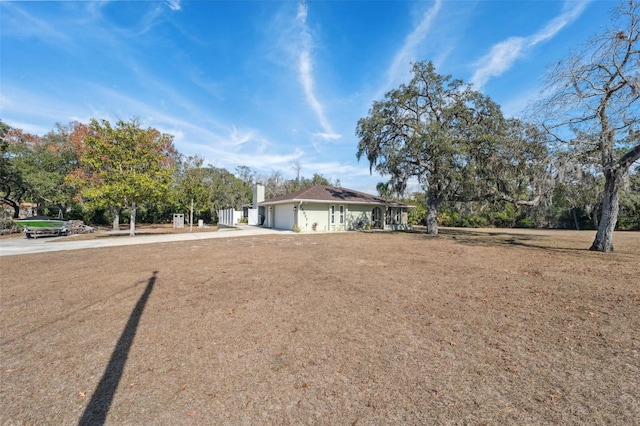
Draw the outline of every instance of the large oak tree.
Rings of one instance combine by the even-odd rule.
[[[357,159],[364,157],[369,161],[370,167],[387,176],[401,188],[410,178],[417,178],[427,191],[427,233],[438,234],[438,207],[444,201],[477,199],[492,196],[501,192],[499,179],[486,179],[489,168],[496,168],[500,150],[510,127],[496,103],[460,80],[437,74],[433,63],[417,62],[412,69],[413,77],[409,83],[387,93],[383,100],[374,102],[368,116],[358,121],[356,133],[359,138]],[[517,196],[511,199],[517,203]]]
[[[41,137],[24,132],[19,129],[13,128],[0,121],[0,134],[2,138],[0,145],[0,202],[9,206],[14,210],[13,217],[18,218],[21,203],[27,200],[40,206],[55,207],[66,210],[74,204],[74,188],[65,182],[65,178],[77,165],[78,152],[77,138],[81,136],[86,126],[79,123],[71,123],[65,126],[58,124],[55,129]]]

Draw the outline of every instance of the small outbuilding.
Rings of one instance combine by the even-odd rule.
[[[415,206],[390,200],[349,189],[320,185],[262,201],[258,203],[259,214],[264,220],[261,226],[278,229],[298,230],[302,232],[311,232],[316,231],[323,232],[344,231],[362,229],[403,230],[410,229],[408,222],[408,210]]]

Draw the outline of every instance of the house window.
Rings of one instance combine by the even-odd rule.
[[[333,204],[330,209],[330,223],[333,224],[335,223],[335,207]]]
[[[339,207],[339,218],[340,224],[344,224],[344,207],[345,206],[341,205]]]

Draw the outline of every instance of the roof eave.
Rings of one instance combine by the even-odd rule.
[[[282,204],[298,203],[303,202],[310,203],[323,204],[338,203],[349,204],[370,205],[399,207],[414,208],[416,206],[411,205],[393,202],[375,201],[359,201],[337,200],[325,200],[303,199],[298,199],[296,198],[294,199],[271,201],[266,200],[257,204],[260,206],[264,206]]]

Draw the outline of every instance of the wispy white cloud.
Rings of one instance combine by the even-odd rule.
[[[369,176],[369,170],[365,167],[359,167],[339,161],[317,162],[311,161],[303,165],[305,170],[302,171],[309,174],[316,173],[320,173],[327,177],[333,177],[348,176],[352,177],[359,176]]]
[[[498,43],[491,47],[489,52],[476,63],[476,69],[470,81],[478,91],[493,77],[499,76],[509,69],[515,62],[526,54],[528,50],[538,45],[551,39],[566,26],[570,24],[578,18],[585,9],[590,0],[582,0],[578,1],[566,0],[561,14],[550,21],[541,29],[532,35],[525,37],[512,37]]]
[[[237,151],[246,147],[255,153],[263,152],[269,143],[257,130],[243,128],[230,124],[219,122],[187,101],[181,98],[175,93],[170,96],[172,105],[181,107],[178,109],[166,110],[161,107],[156,107],[153,100],[134,98],[116,90],[91,84],[93,93],[106,104],[95,108],[103,111],[110,110],[109,116],[126,119],[130,118],[130,114],[134,113],[140,117],[144,123],[158,128],[181,129],[192,138],[192,142],[203,146],[212,145],[220,147],[227,151]]]
[[[481,89],[491,77],[499,76],[511,67],[516,60],[522,57],[524,49],[530,46],[530,42],[527,41],[527,38],[519,37],[512,37],[508,39],[492,46],[488,54],[482,57],[477,63],[478,67],[471,78],[471,82],[477,90]]]
[[[300,40],[300,52],[298,56],[298,76],[304,92],[306,100],[317,118],[322,129],[322,132],[315,133],[314,135],[325,140],[332,140],[339,139],[341,136],[334,131],[326,116],[324,107],[316,95],[313,68],[314,64],[312,59],[313,41],[311,34],[306,21],[308,12],[307,6],[305,2],[301,2],[298,7],[296,18],[300,30],[299,34]]]
[[[307,157],[301,162],[302,168],[302,175],[306,177],[311,177],[314,173],[318,173],[331,180],[339,179],[342,186],[348,188],[374,194],[377,192],[376,185],[382,178],[370,175],[368,167],[362,167],[356,164],[350,163],[343,161],[323,161]],[[283,174],[287,175],[290,170],[283,170]]]
[[[48,20],[36,17],[19,7],[13,2],[8,2],[0,1],[0,13],[2,16],[2,33],[5,35],[11,35],[25,37],[31,37],[39,39],[47,43],[56,45],[72,43],[73,39],[65,33],[63,29],[51,24]]]
[[[174,11],[178,11],[181,10],[181,0],[167,0],[167,3],[170,9]]]
[[[215,99],[220,101],[224,100],[224,95],[223,86],[212,78],[208,76],[208,74],[199,68],[195,66],[191,66],[191,70],[188,71],[188,75],[193,83],[195,84]]]
[[[393,61],[387,72],[387,79],[384,87],[381,91],[386,91],[390,87],[396,84],[409,74],[410,70],[410,64],[416,61],[418,48],[423,44],[431,28],[432,24],[437,16],[441,8],[442,0],[435,0],[432,6],[425,10],[420,20],[413,30],[406,37],[404,43],[394,57]]]
[[[533,46],[552,38],[566,26],[570,24],[578,18],[583,12],[588,4],[592,0],[587,0],[575,1],[567,0],[564,5],[562,14],[558,16],[550,21],[546,26],[531,37],[531,45]]]
[[[40,93],[35,93],[27,89],[23,89],[14,85],[8,81],[2,81],[2,94],[0,98],[0,117],[12,126],[26,131],[32,133],[42,135],[51,130],[54,124],[68,119],[70,121],[74,120],[74,113],[77,107],[71,102],[67,102],[55,97]],[[28,121],[22,117],[29,117]],[[41,123],[47,123],[45,126]]]
[[[289,171],[291,161],[302,158],[306,153],[298,147],[277,146],[269,141],[259,130],[215,121],[209,117],[203,117],[188,109],[186,119],[175,111],[168,112],[163,109],[109,88],[94,86],[91,90],[104,103],[91,109],[103,111],[99,116],[109,119],[118,118],[127,119],[131,118],[128,112],[133,110],[145,126],[151,126],[174,136],[174,142],[179,151],[187,155],[199,154],[203,156],[208,164],[233,170],[240,164],[262,171],[280,170],[284,173]],[[110,105],[118,105],[116,111]]]
[[[330,133],[316,132],[318,133],[313,133],[313,136],[326,141],[335,140],[337,140],[343,137],[339,134],[334,133]]]
[[[185,102],[175,102],[184,106],[180,109],[183,113],[175,109],[167,111],[160,104],[138,96],[134,97],[113,88],[87,82],[78,82],[85,89],[80,92],[91,92],[92,103],[71,98],[66,103],[56,98],[3,84],[3,92],[0,98],[0,116],[10,125],[34,134],[43,135],[50,131],[57,122],[64,123],[74,121],[86,123],[92,118],[106,119],[112,121],[139,118],[143,126],[150,126],[174,136],[174,142],[179,151],[187,155],[204,154],[209,162],[232,170],[238,165],[247,165],[253,168],[267,169],[278,168],[285,170],[290,162],[303,156],[304,152],[300,148],[278,147],[269,141],[259,130],[216,121],[206,114],[198,113]],[[21,120],[25,116],[30,117],[28,121]]]
[[[266,153],[257,155],[249,152],[227,152],[215,146],[208,146],[199,151],[204,157],[207,163],[219,167],[223,167],[233,171],[237,166],[241,165],[249,167],[260,172],[280,171],[284,174],[290,174],[292,162],[298,160],[304,156],[304,151],[297,148],[291,152],[282,154],[274,153]]]
[[[231,131],[229,137],[229,143],[233,146],[240,146],[245,144],[255,139],[255,133],[252,131],[243,131],[239,130],[236,126],[232,126]]]
[[[144,14],[143,14],[140,20],[136,26],[131,28],[121,28],[123,35],[127,35],[127,33],[129,37],[135,37],[144,35],[152,30],[163,21],[163,11],[160,5],[155,5],[151,8]]]
[[[138,37],[148,33],[168,20],[165,5],[173,11],[177,11],[181,10],[180,0],[166,0],[165,3],[159,3],[154,1],[142,2],[143,7],[138,9],[136,17],[138,18],[136,22],[124,25],[114,21],[110,21],[105,18],[105,9],[111,7],[115,8],[120,6],[121,1],[115,0],[86,1],[84,9],[85,13],[82,20],[82,25],[92,28],[85,30],[89,33],[94,33],[97,29],[99,34],[104,34],[118,36],[128,40],[134,37]]]

